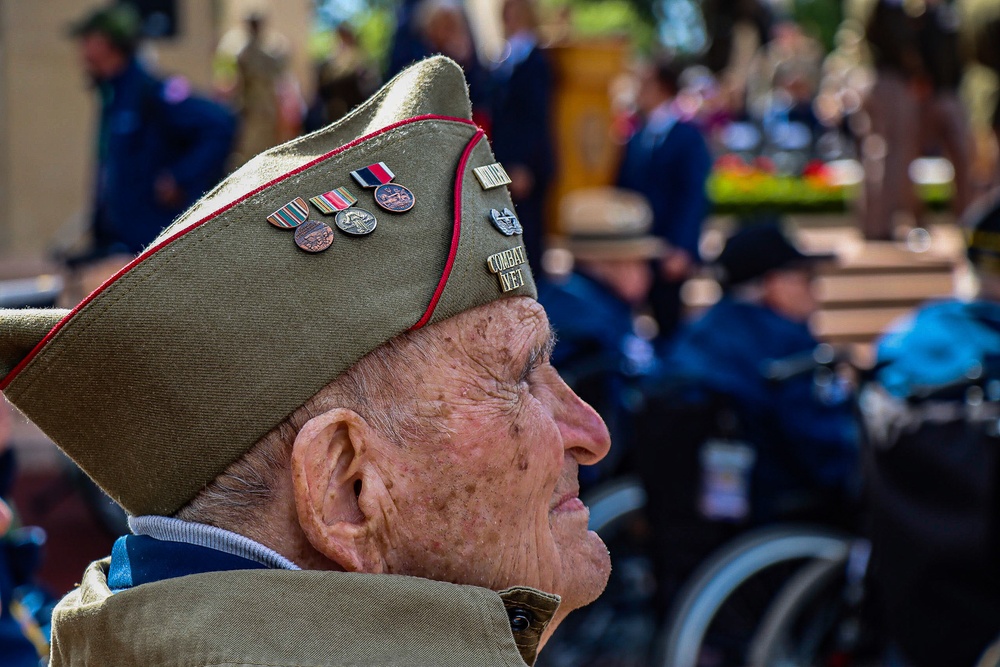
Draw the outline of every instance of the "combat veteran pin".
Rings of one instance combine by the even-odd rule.
[[[512,181],[500,163],[495,163],[490,165],[474,168],[473,172],[484,190],[487,190],[505,185],[511,184]]]
[[[410,210],[415,205],[415,198],[412,192],[406,187],[396,183],[390,183],[396,176],[384,162],[379,162],[351,172],[352,177],[364,188],[375,188],[374,197],[379,206],[388,212],[399,213]]]
[[[313,220],[308,220],[297,227],[294,236],[295,243],[301,249],[307,252],[314,253],[322,252],[332,245],[334,238],[334,233],[331,227],[325,223]]]
[[[358,201],[344,186],[318,196],[310,198],[310,202],[314,204],[323,214],[334,214],[352,206]]]
[[[266,218],[269,222],[277,227],[285,229],[296,228],[308,219],[308,206],[304,200],[300,197],[290,202]]]
[[[490,218],[496,228],[506,236],[519,235],[523,233],[523,228],[516,216],[510,209],[505,207],[502,212],[496,209],[490,209]]]
[[[496,274],[500,283],[500,288],[503,293],[511,291],[526,284],[523,272],[523,267],[527,262],[524,246],[517,246],[492,255],[487,258],[487,267],[491,273]]]

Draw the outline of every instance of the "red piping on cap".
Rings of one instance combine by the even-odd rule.
[[[443,272],[430,302],[423,316],[408,330],[413,331],[426,325],[431,318],[449,279],[457,254],[460,239],[462,218],[462,205],[463,183],[466,166],[474,148],[485,135],[486,133],[480,128],[467,145],[462,154],[457,170],[454,191],[454,220],[450,250]]]
[[[400,121],[358,138],[264,184],[210,214],[204,218],[143,252],[115,274],[73,308],[63,319],[59,321],[31,351],[0,383],[0,390],[5,390],[21,371],[78,312],[125,274],[163,248],[258,193],[361,143],[399,127],[418,122],[435,120],[456,122],[471,126],[476,126],[470,119],[431,114],[425,114]],[[452,256],[446,269],[450,271]],[[483,131],[479,130],[475,137],[482,135]],[[452,254],[457,250],[453,244]]]

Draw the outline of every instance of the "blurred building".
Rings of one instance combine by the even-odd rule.
[[[100,0],[0,0],[0,260],[43,257],[54,244],[79,233],[89,205],[96,126],[94,97],[78,65],[74,42],[67,37],[67,26],[91,8],[107,3]],[[197,90],[210,94],[216,48],[221,36],[238,26],[249,11],[263,11],[270,17],[272,27],[290,38],[292,45],[292,68],[301,82],[310,81],[306,44],[312,23],[311,0],[132,0],[142,11],[158,13],[154,25],[164,36],[151,40],[144,54],[161,73],[186,76]]]

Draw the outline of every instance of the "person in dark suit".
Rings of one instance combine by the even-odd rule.
[[[524,240],[530,265],[536,275],[542,275],[540,261],[544,240],[543,206],[555,163],[550,126],[550,116],[553,81],[552,71],[545,55],[538,47],[536,14],[531,0],[505,0],[501,14],[507,41],[502,57],[493,72],[492,98],[491,103],[492,139],[497,158],[504,166],[512,181],[509,187],[519,219],[524,229]]]
[[[83,69],[93,86],[100,105],[96,161],[97,174],[92,217],[93,247],[83,259],[95,259],[119,253],[137,254],[182,212],[224,176],[236,129],[235,117],[221,105],[190,93],[190,85],[181,78],[162,80],[147,71],[136,55],[140,37],[140,17],[130,5],[115,5],[93,11],[72,27]]]
[[[620,187],[637,191],[649,200],[654,214],[653,233],[669,243],[669,249],[660,262],[650,300],[663,339],[669,338],[680,324],[682,308],[680,291],[684,281],[691,276],[698,263],[698,244],[703,221],[710,208],[705,188],[712,161],[706,142],[696,126],[679,118],[673,106],[673,101],[678,91],[679,67],[670,61],[660,60],[642,69],[637,105],[643,121],[628,143],[617,180]]]

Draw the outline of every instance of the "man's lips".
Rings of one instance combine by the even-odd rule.
[[[550,512],[566,512],[584,510],[586,507],[579,497],[578,492],[574,490],[566,493],[558,498],[557,502],[551,508]]]

